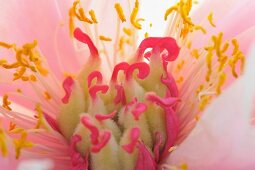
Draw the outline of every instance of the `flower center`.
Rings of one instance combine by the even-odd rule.
[[[95,46],[87,35],[78,28],[74,30],[74,36],[77,40],[87,44],[92,56],[76,78],[68,77],[63,81],[63,87],[66,93],[62,100],[63,104],[61,111],[58,118],[58,122],[61,133],[72,143],[73,148],[72,155],[80,154],[80,158],[89,160],[84,160],[83,166],[89,166],[93,169],[118,169],[122,168],[127,169],[136,169],[146,164],[154,168],[158,162],[163,160],[169,154],[168,149],[173,147],[177,137],[178,131],[178,120],[175,113],[175,107],[178,102],[178,90],[175,81],[167,68],[168,63],[176,59],[179,52],[179,48],[173,38],[167,37],[163,38],[155,37],[151,37],[142,41],[136,53],[133,61],[127,62],[122,62],[114,66],[110,80],[105,79],[104,72],[100,71],[100,59]],[[74,166],[81,166],[76,161]],[[143,160],[144,156],[149,158],[149,160]]]

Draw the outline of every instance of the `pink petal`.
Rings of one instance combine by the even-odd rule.
[[[254,126],[251,125],[251,118],[255,100],[255,78],[254,74],[255,54],[255,49],[247,62],[247,66],[245,74],[238,80],[227,90],[208,107],[200,121],[190,135],[171,155],[167,160],[167,164],[172,165],[178,165],[184,162],[188,164],[189,169],[200,170],[205,169],[209,170],[220,169],[228,170],[249,169],[254,169],[255,165],[254,157],[255,155],[255,137],[254,139],[255,131]]]

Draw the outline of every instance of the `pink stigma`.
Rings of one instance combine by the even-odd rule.
[[[114,68],[111,79],[111,81],[115,83],[117,80],[118,74],[120,70],[123,70],[125,74],[128,68],[129,68],[129,64],[125,62],[123,62],[118,64],[114,67]]]
[[[96,85],[92,87],[89,89],[89,91],[90,95],[93,100],[97,99],[96,98],[97,93],[100,91],[104,94],[108,91],[109,87],[110,86],[104,85]]]
[[[132,128],[130,132],[130,138],[131,142],[129,144],[123,145],[122,146],[122,147],[126,152],[131,153],[133,152],[140,136],[140,128],[136,127],[134,128]]]
[[[162,98],[158,96],[153,92],[148,92],[146,95],[146,99],[159,105],[163,107],[170,107],[177,103],[179,101],[180,101],[178,98],[174,97]]]
[[[99,55],[98,51],[94,44],[88,35],[82,32],[83,31],[79,28],[76,28],[74,31],[74,37],[79,41],[84,43],[88,45],[91,55],[91,56],[96,57],[100,56]]]
[[[68,103],[72,90],[72,87],[74,83],[74,81],[71,77],[67,77],[64,81],[63,83],[63,87],[66,94],[65,95],[62,99],[62,101],[64,104]]]
[[[94,72],[90,73],[87,79],[88,87],[90,87],[93,80],[94,79],[96,78],[97,82],[96,84],[101,84],[102,82],[103,77],[101,73],[98,71],[92,71]]]
[[[108,114],[96,114],[95,117],[97,120],[101,121],[109,119],[113,119],[117,112],[116,110]]]
[[[111,132],[109,131],[104,131],[102,136],[102,140],[97,144],[92,146],[91,151],[95,153],[101,152],[100,151],[109,141],[111,137]]]
[[[131,79],[132,77],[132,75],[135,69],[138,69],[139,73],[138,71],[137,77],[140,79],[144,79],[148,76],[150,72],[150,68],[148,64],[144,62],[139,62],[135,63],[129,66],[129,67],[126,73],[126,79],[127,81]]]
[[[117,91],[117,94],[114,100],[115,105],[116,104],[121,103],[124,105],[126,104],[126,99],[124,87],[121,85],[116,85],[115,87]]]
[[[89,118],[90,117],[85,116],[84,115],[81,119],[82,124],[88,129],[90,130],[91,134],[91,136],[90,134],[92,144],[96,144],[98,143],[99,131],[97,127],[93,124],[92,123]]]
[[[135,120],[139,120],[140,115],[144,112],[146,111],[147,107],[144,103],[138,103],[135,108],[132,112],[133,116],[134,116]]]

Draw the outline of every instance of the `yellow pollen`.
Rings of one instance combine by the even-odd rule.
[[[16,124],[15,124],[12,122],[10,122],[9,127],[9,131],[11,131],[15,129],[16,128]]]
[[[98,23],[94,10],[90,10],[89,13],[89,14],[91,18],[94,23]]]
[[[100,35],[99,38],[100,40],[105,41],[112,41],[112,39],[108,37],[106,37],[102,35]]]
[[[207,18],[209,22],[212,27],[216,27],[216,26],[213,21],[213,12],[211,12],[208,16]]]
[[[193,27],[195,28],[193,29],[197,30],[201,30],[203,34],[206,34],[207,33],[206,29],[201,26],[197,25]]]
[[[124,26],[123,31],[123,32],[129,36],[133,35],[132,34],[132,30],[129,28],[125,28]]]
[[[2,156],[6,157],[4,156],[7,156],[8,153],[6,141],[6,137],[5,133],[3,129],[0,129],[0,147],[2,155]]]
[[[16,159],[20,159],[19,158],[21,154],[21,150],[24,148],[29,148],[33,147],[33,143],[29,141],[25,140],[27,139],[27,133],[24,129],[21,133],[21,135],[20,139],[13,139],[13,143],[15,147],[16,155]]]
[[[195,118],[196,121],[199,121],[200,119],[200,115],[196,115]]]
[[[210,81],[210,77],[212,72],[212,62],[213,54],[211,50],[208,50],[208,52],[206,56],[207,69],[206,80],[207,82]]]
[[[5,94],[3,97],[3,102],[2,106],[6,109],[11,111],[12,110],[10,106],[11,104],[11,103],[8,99],[8,95]]]
[[[13,44],[9,44],[4,42],[0,42],[0,46],[8,49],[13,47]]]
[[[222,74],[221,72],[218,79],[218,83],[216,87],[216,91],[218,95],[221,93],[221,88],[223,85],[226,79],[226,75],[223,71]]]
[[[123,10],[120,4],[118,3],[116,3],[115,6],[115,8],[119,17],[122,22],[125,22],[126,20],[126,18],[124,14]]]
[[[174,6],[173,6],[166,10],[164,17],[164,20],[167,20],[168,16],[174,11],[178,11],[178,6],[176,5]]]
[[[29,78],[30,80],[34,82],[38,80],[37,79],[34,75],[30,75]]]
[[[198,49],[193,49],[191,52],[191,56],[192,56],[197,59],[199,59],[200,56],[199,51]]]
[[[149,37],[149,35],[147,31],[144,35],[145,38]]]
[[[18,88],[16,91],[19,93],[22,93],[22,90]]]
[[[46,100],[50,100],[51,98],[50,94],[46,91],[45,90],[44,95],[46,99]]]
[[[139,10],[139,2],[140,1],[136,0],[135,5],[135,7],[134,7],[130,16],[130,21],[133,26],[138,29],[142,29],[142,27],[140,23],[139,22],[139,21],[143,21],[145,19],[139,18],[138,19],[136,18]]]
[[[180,76],[176,81],[176,83],[182,83],[184,79],[183,76]]]
[[[205,110],[204,109],[209,103],[212,98],[211,96],[207,95],[203,95],[202,97],[201,95],[201,100],[199,104],[199,110],[201,111]]]
[[[37,123],[35,127],[35,129],[37,129],[41,128],[44,124],[44,119],[43,112],[41,108],[41,105],[39,104],[37,104],[35,110],[36,110],[38,114],[36,116],[37,120],[38,119]]]
[[[14,81],[20,79],[24,81],[28,81],[29,79],[26,75],[28,71],[35,72],[39,71],[38,72],[42,75],[45,76],[48,74],[48,70],[46,69],[42,66],[42,62],[40,59],[41,57],[39,51],[38,51],[35,49],[38,43],[37,40],[35,40],[31,43],[27,43],[25,44],[21,47],[17,47],[16,45],[12,45],[11,47],[15,53],[15,55],[16,61],[12,63],[7,63],[7,61],[5,60],[1,60],[0,65],[2,67],[6,69],[14,69],[17,71],[13,73],[13,79]]]
[[[237,41],[237,39],[233,39],[232,42],[233,47],[234,45],[234,51],[233,49],[232,55],[235,55],[239,50],[239,45]]]

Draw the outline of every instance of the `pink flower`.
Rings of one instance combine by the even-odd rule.
[[[144,170],[167,169],[252,169],[255,165],[253,148],[255,148],[253,123],[255,82],[253,74],[254,54],[249,57],[245,57],[255,34],[254,20],[250,19],[254,13],[255,3],[251,0],[242,1],[232,0],[223,3],[221,0],[207,1],[191,14],[191,10],[195,3],[190,0],[181,0],[171,7],[166,7],[166,11],[159,11],[169,25],[164,37],[150,37],[150,32],[146,33],[144,39],[138,44],[138,33],[146,23],[153,26],[142,13],[138,14],[142,5],[146,5],[146,2],[132,1],[88,1],[58,1],[10,0],[1,4],[0,27],[1,34],[0,85],[0,93],[3,98],[3,102],[0,108],[1,117],[0,138],[0,168],[5,169],[51,169],[70,169],[79,170],[90,169],[94,170],[109,169]],[[41,160],[44,166],[38,166]]]

